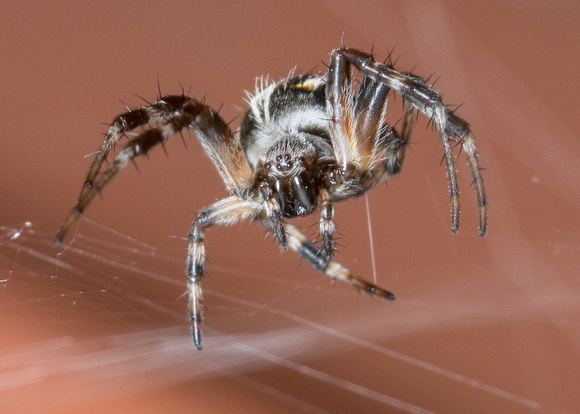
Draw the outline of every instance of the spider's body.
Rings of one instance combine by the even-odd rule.
[[[240,141],[247,159],[254,172],[253,189],[263,193],[266,188],[271,189],[284,217],[288,218],[310,214],[316,208],[320,175],[318,167],[321,163],[334,161],[328,121],[325,112],[325,82],[318,76],[301,75],[272,84],[264,90],[259,90],[250,102],[250,108],[243,121],[240,133]]]
[[[430,117],[439,133],[449,182],[452,232],[458,229],[459,201],[455,163],[449,140],[461,143],[473,176],[480,214],[480,235],[485,235],[487,211],[484,185],[473,136],[467,123],[447,109],[438,92],[430,88],[420,78],[397,71],[390,65],[377,62],[372,56],[354,49],[344,48],[332,51],[327,75],[296,75],[258,89],[253,97],[239,133],[233,133],[219,115],[204,103],[186,95],[164,96],[151,105],[126,112],[115,118],[90,170],[74,210],[63,224],[56,238],[58,244],[92,199],[116,173],[130,161],[185,129],[193,130],[218,170],[231,195],[201,210],[190,228],[187,266],[188,292],[194,343],[201,350],[202,296],[201,284],[205,266],[205,229],[215,224],[232,224],[243,219],[257,220],[274,236],[281,247],[293,249],[316,269],[368,293],[392,300],[394,295],[354,274],[333,260],[335,249],[333,214],[333,203],[362,195],[375,185],[400,171],[405,149],[418,111]],[[320,247],[309,241],[288,219],[311,214],[320,205]],[[405,114],[398,132],[386,122],[387,98],[391,92],[399,94],[405,101]],[[138,127],[144,128],[115,158],[104,171],[101,166],[118,139]],[[357,91],[352,85],[351,66],[358,69],[363,76]]]

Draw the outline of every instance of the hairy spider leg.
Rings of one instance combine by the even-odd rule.
[[[395,297],[393,293],[382,288],[353,273],[342,265],[332,260],[328,260],[322,256],[319,248],[313,243],[309,241],[307,237],[291,224],[285,224],[286,233],[289,247],[296,252],[310,264],[315,269],[325,274],[334,280],[338,280],[348,284],[356,289],[375,296],[394,301]]]
[[[476,193],[479,210],[479,231],[481,236],[485,235],[487,228],[487,203],[483,177],[479,163],[474,137],[467,122],[457,116],[444,105],[441,94],[435,90],[427,86],[423,80],[409,73],[400,72],[385,64],[375,61],[371,55],[351,48],[335,49],[331,54],[329,69],[329,80],[339,82],[339,78],[344,77],[349,73],[348,66],[353,65],[364,75],[371,77],[383,83],[400,95],[412,106],[432,119],[439,133],[445,161],[451,201],[451,229],[454,234],[459,228],[459,191],[457,181],[457,171],[450,141],[457,139],[466,153],[467,161],[473,177],[473,185]],[[343,162],[348,159],[345,149],[339,146]],[[337,161],[342,162],[338,156]]]
[[[263,208],[265,209],[267,220],[266,220],[268,232],[276,239],[281,249],[285,250],[287,247],[287,242],[284,227],[284,219],[279,205],[275,198],[273,191],[267,185],[263,185],[258,189],[263,200]]]
[[[335,175],[337,179],[335,183],[328,183],[331,193],[325,189],[320,192],[321,202],[320,235],[322,239],[321,254],[326,260],[331,260],[336,250],[334,235],[335,226],[333,221],[334,211],[333,202],[361,195],[372,187],[384,174],[383,162],[385,158],[385,117],[387,109],[387,98],[391,88],[365,75],[362,80],[355,100],[350,70],[350,66],[345,61],[330,61],[326,87],[327,111],[330,121],[330,137],[336,157],[337,166]]]
[[[146,153],[151,146],[155,145],[155,141],[160,138],[157,134],[149,132],[130,141],[129,145],[118,155],[112,165],[103,173],[99,174],[102,166],[111,150],[115,147],[117,141],[128,132],[142,125],[162,119],[166,115],[165,108],[161,109],[157,104],[150,107],[131,110],[116,117],[111,124],[103,142],[88,172],[75,206],[72,211],[62,224],[54,242],[59,245],[76,220],[81,217],[86,207],[103,186],[130,160],[141,153]]]
[[[230,224],[246,217],[253,217],[263,209],[260,204],[240,198],[247,193],[252,175],[252,171],[247,163],[237,136],[233,135],[230,129],[220,116],[208,106],[186,95],[163,96],[156,102],[147,107],[129,111],[115,118],[90,169],[74,209],[62,225],[56,237],[56,244],[60,243],[71,227],[76,219],[80,217],[90,202],[116,174],[135,158],[146,154],[158,144],[163,145],[169,138],[187,128],[193,129],[200,141],[203,148],[217,168],[228,189],[236,195],[217,202],[201,211],[188,233],[189,247],[187,271],[189,304],[194,342],[197,348],[201,349],[202,297],[201,282],[204,272],[205,248],[203,230],[213,224]],[[150,126],[128,142],[127,146],[119,153],[105,170],[101,172],[101,167],[107,155],[121,136],[140,126]],[[216,215],[216,209],[222,209]]]
[[[202,350],[202,327],[203,319],[202,315],[203,305],[203,300],[201,282],[205,274],[205,229],[213,225],[230,225],[244,219],[256,219],[261,214],[264,221],[265,215],[263,205],[258,202],[243,199],[236,196],[231,196],[216,202],[200,211],[196,219],[192,224],[188,233],[188,252],[186,269],[189,316],[194,344],[198,350]]]
[[[256,220],[270,231],[271,223],[263,203],[250,200],[242,199],[236,196],[230,196],[215,203],[201,210],[190,228],[188,235],[188,253],[186,270],[187,276],[188,312],[194,344],[198,350],[202,350],[203,304],[203,295],[201,283],[205,273],[205,230],[213,225],[231,225],[245,219]],[[394,294],[380,287],[353,273],[339,263],[327,259],[322,255],[321,250],[293,225],[284,223],[284,231],[288,246],[302,257],[316,270],[324,273],[333,279],[344,282],[357,289],[369,294],[390,300],[396,299]]]
[[[354,93],[352,85],[351,65],[333,52],[329,65],[327,94],[330,105],[329,111],[332,119],[336,121],[331,136],[334,147],[346,152],[337,157],[340,166],[345,172],[347,183],[349,175],[353,177],[364,177],[366,181],[359,179],[358,185],[364,187],[362,191],[368,191],[376,182],[388,180],[391,176],[400,172],[405,149],[416,120],[416,114],[413,107],[405,101],[405,111],[400,134],[385,121],[388,108],[388,96],[391,91],[390,87],[373,76],[364,73],[354,103],[352,99]],[[341,120],[344,112],[354,114]],[[352,184],[348,184],[348,188],[357,187]],[[345,101],[344,96],[352,98]],[[351,134],[354,126],[355,135]]]
[[[336,156],[338,170],[335,174],[340,177],[336,185],[332,186],[331,199],[327,204],[363,194],[379,182],[388,180],[391,176],[400,172],[405,148],[413,126],[415,117],[412,110],[406,110],[403,120],[403,132],[400,136],[395,129],[386,122],[386,115],[388,107],[388,98],[391,88],[384,83],[364,73],[355,97],[350,63],[333,52],[328,66],[327,97],[329,118],[333,121],[330,124],[330,136]],[[321,229],[328,225],[325,216],[321,214]],[[326,240],[323,236],[323,253]],[[325,255],[329,260],[333,256]]]
[[[116,117],[111,125],[103,143],[90,169],[74,208],[61,226],[54,242],[59,245],[77,219],[81,217],[90,202],[117,173],[136,157],[145,155],[158,144],[162,145],[175,134],[186,128],[192,128],[198,137],[204,150],[210,157],[217,168],[228,189],[239,196],[247,190],[252,173],[238,141],[222,118],[208,106],[186,95],[164,96],[150,106],[129,111]],[[150,128],[143,131],[129,141],[126,147],[119,153],[105,170],[100,170],[107,155],[121,136],[138,127],[150,125]]]
[[[320,216],[319,233],[322,239],[320,252],[323,258],[328,261],[333,258],[336,250],[336,244],[334,235],[335,231],[335,225],[333,220],[334,214],[334,207],[331,196],[325,188],[322,188],[319,194],[321,199],[320,208]]]

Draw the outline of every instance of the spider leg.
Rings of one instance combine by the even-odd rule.
[[[327,96],[330,117],[333,121],[331,125],[331,137],[339,168],[346,172],[346,179],[356,176],[361,177],[382,163],[385,157],[385,117],[387,110],[388,97],[391,87],[364,73],[355,99],[352,83],[351,64],[333,53],[329,64]],[[361,183],[366,190],[365,183]]]
[[[333,52],[328,68],[328,84],[326,90],[327,100],[329,104],[330,132],[333,147],[338,166],[344,170],[355,162],[360,158],[356,135],[353,127],[355,124],[354,93],[351,83],[351,66],[345,59],[335,59]]]
[[[399,172],[405,147],[412,128],[413,119],[411,115],[411,111],[407,111],[403,121],[405,135],[401,138],[394,128],[387,124],[385,119],[391,87],[364,73],[355,100],[351,77],[351,64],[336,54],[332,54],[329,66],[327,91],[328,111],[333,122],[331,126],[331,139],[337,155],[337,161],[341,182],[333,186],[332,197],[334,202],[362,195],[380,181],[386,181],[390,176]]]
[[[60,243],[73,224],[83,213],[91,201],[117,173],[138,156],[146,155],[152,148],[159,144],[163,145],[170,137],[186,128],[192,128],[198,137],[204,149],[218,169],[228,189],[237,195],[242,195],[248,188],[252,173],[240,147],[237,135],[233,135],[230,129],[220,116],[208,106],[186,95],[165,96],[149,106],[127,112],[115,118],[88,173],[78,199],[73,210],[63,223],[56,237],[56,245]],[[105,170],[101,168],[108,154],[120,137],[140,126],[149,127],[128,142],[126,147],[119,153]]]
[[[355,127],[360,159],[354,159],[358,170],[355,174],[360,177],[367,177],[366,181],[361,179],[362,187],[368,189],[378,181],[387,181],[391,176],[400,172],[405,149],[409,139],[416,120],[416,113],[414,107],[405,102],[405,111],[400,134],[392,127],[386,123],[386,116],[388,105],[388,98],[391,88],[368,75],[364,74],[361,82],[354,106],[355,116]]]
[[[260,203],[243,199],[236,196],[230,196],[215,203],[201,210],[196,219],[192,224],[188,233],[188,251],[186,271],[187,278],[188,310],[194,344],[197,349],[202,349],[202,336],[201,332],[203,319],[202,317],[203,297],[201,282],[205,274],[205,229],[213,225],[230,225],[244,219],[255,219],[263,209]]]
[[[484,182],[479,163],[474,137],[467,122],[457,116],[444,105],[441,94],[435,90],[427,86],[423,80],[413,75],[400,72],[385,64],[375,61],[371,55],[349,48],[343,48],[332,51],[329,67],[329,91],[337,91],[347,82],[350,75],[350,65],[355,66],[361,73],[383,83],[400,95],[412,106],[432,119],[438,129],[446,166],[451,202],[451,222],[452,232],[456,232],[459,225],[459,191],[457,181],[457,171],[451,146],[449,141],[456,136],[466,153],[467,161],[473,177],[473,184],[477,198],[479,210],[479,230],[481,236],[485,235],[487,224],[487,206]],[[347,101],[346,96],[335,98],[337,104]],[[351,118],[346,118],[341,124],[352,122]]]
[[[390,300],[395,300],[395,295],[388,291],[371,283],[363,278],[355,274],[340,264],[332,260],[327,260],[323,255],[316,245],[309,241],[306,236],[299,231],[296,227],[290,224],[286,224],[285,227],[289,247],[295,251],[311,265],[315,269],[324,273],[328,276],[335,280],[339,280],[348,284],[357,289],[369,294]]]
[[[272,234],[282,249],[286,249],[287,245],[286,234],[284,228],[284,221],[282,212],[278,203],[274,197],[274,193],[270,187],[266,185],[260,187],[261,196],[264,201],[263,206],[267,219],[263,221],[263,225],[267,228],[269,233]]]
[[[381,163],[384,156],[384,142],[383,137],[385,125],[385,116],[387,111],[388,95],[391,88],[371,77],[364,75],[355,102],[355,120],[356,140],[359,147],[360,160],[352,160],[361,165],[361,168],[369,170],[375,167],[377,163]]]
[[[384,163],[385,175],[384,180],[388,179],[391,176],[399,173],[402,167],[402,162],[404,157],[405,149],[409,141],[410,136],[417,119],[415,108],[405,102],[405,112],[401,128],[401,132],[399,133],[393,128],[385,128],[378,146],[386,148],[386,153]]]
[[[320,226],[319,233],[322,239],[321,249],[320,251],[323,258],[328,261],[332,259],[336,250],[335,237],[334,239],[335,225],[333,221],[334,211],[333,200],[326,189],[321,189],[320,193],[321,201]]]

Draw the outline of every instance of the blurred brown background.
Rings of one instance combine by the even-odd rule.
[[[575,412],[580,410],[580,258],[580,147],[578,119],[580,6],[577,2],[400,2],[359,1],[137,2],[3,2],[0,15],[0,113],[3,147],[0,160],[0,413],[126,412],[220,413],[295,412]],[[312,271],[291,252],[282,253],[257,224],[213,229],[207,232],[208,266],[204,351],[194,351],[185,321],[184,277],[185,235],[196,211],[226,194],[220,179],[192,136],[185,151],[179,138],[159,150],[118,176],[94,202],[61,248],[51,245],[57,228],[72,206],[108,122],[127,105],[136,106],[157,95],[157,78],[164,93],[180,93],[180,85],[202,96],[236,127],[246,106],[244,90],[254,91],[255,76],[283,77],[295,66],[298,71],[323,70],[329,51],[341,45],[341,37],[350,46],[373,51],[383,59],[393,47],[398,69],[440,78],[436,84],[448,104],[464,104],[458,113],[472,124],[484,162],[490,202],[490,233],[483,240],[477,236],[477,212],[463,155],[459,157],[463,210],[460,234],[450,235],[448,196],[438,140],[422,118],[416,130],[401,176],[371,192],[368,198],[379,284],[396,292],[398,301],[387,303],[367,297]],[[373,277],[365,198],[338,205],[336,215],[342,245],[337,260],[361,275]],[[313,219],[295,221],[314,237]]]

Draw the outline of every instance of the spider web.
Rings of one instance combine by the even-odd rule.
[[[385,304],[353,293],[350,289],[326,287],[324,278],[311,282],[308,278],[293,280],[255,268],[247,271],[221,265],[219,259],[231,255],[216,246],[212,252],[211,274],[220,276],[210,277],[205,285],[206,315],[204,352],[194,351],[185,321],[183,266],[183,239],[173,238],[175,249],[164,251],[87,219],[83,219],[72,241],[60,250],[52,245],[52,233],[41,230],[44,225],[27,222],[21,225],[0,227],[0,314],[20,315],[31,324],[20,326],[9,318],[8,329],[19,329],[29,338],[27,346],[9,347],[0,359],[0,390],[4,406],[14,413],[26,407],[26,397],[38,384],[42,384],[43,409],[56,409],[101,398],[121,398],[129,393],[146,393],[187,383],[202,384],[210,380],[245,390],[285,408],[281,412],[334,412],[342,406],[361,407],[369,412],[389,409],[404,412],[428,412],[395,386],[391,395],[384,392],[385,371],[392,382],[401,374],[415,376],[441,389],[473,393],[523,409],[538,408],[538,403],[389,348],[384,317],[368,319],[367,306],[374,312]],[[327,291],[334,292],[334,297],[321,312],[320,304]],[[368,366],[364,355],[371,355],[378,365]],[[68,390],[65,403],[56,385]],[[350,301],[360,312],[345,312]],[[346,362],[338,366],[333,363],[337,358]],[[245,288],[249,279],[252,289]]]

